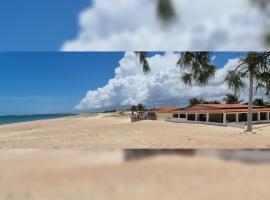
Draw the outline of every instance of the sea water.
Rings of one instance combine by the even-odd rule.
[[[54,119],[66,117],[71,116],[75,116],[72,114],[40,114],[36,115],[18,115],[0,116],[0,125],[7,124],[17,123],[24,122],[35,121],[39,120]]]

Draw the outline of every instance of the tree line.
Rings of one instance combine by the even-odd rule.
[[[226,104],[238,104],[243,103],[243,99],[239,99],[241,98],[236,94],[232,94],[230,93],[225,95],[227,96],[221,100],[216,99],[212,100],[207,100],[203,98],[192,98],[188,100],[189,104],[189,106],[193,106],[199,104],[220,104],[224,102]],[[268,102],[267,102],[262,98],[256,98],[255,100],[254,98],[253,104],[257,106],[261,106],[270,107],[270,101]]]

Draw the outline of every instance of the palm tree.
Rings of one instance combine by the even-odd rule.
[[[177,63],[177,65],[181,67],[184,71],[184,75],[181,78],[185,85],[191,86],[196,85],[203,87],[203,86],[207,85],[210,80],[214,78],[216,72],[216,68],[215,66],[211,64],[211,56],[209,52],[180,52],[180,57]],[[194,98],[189,100],[189,106],[195,105],[198,104],[202,104],[206,102],[204,99],[196,98]]]
[[[206,102],[205,99],[201,98],[193,98],[189,99],[188,103],[189,101],[189,106],[193,106],[199,104],[204,104]]]
[[[229,93],[225,95],[227,96],[222,100],[224,100],[226,104],[238,104],[242,102],[244,100],[240,99],[239,100],[239,95],[235,94],[232,94]]]
[[[240,91],[240,90],[246,87],[245,80],[249,78],[249,94],[248,113],[247,130],[248,132],[252,132],[252,111],[253,107],[254,85],[254,80],[256,81],[258,87],[258,83],[262,80],[262,75],[265,73],[269,73],[270,67],[270,52],[262,52],[258,53],[254,52],[248,52],[246,56],[240,58],[240,64],[236,65],[234,70],[229,71],[225,80],[230,88],[234,89],[235,93],[241,92]]]
[[[140,103],[140,104],[137,105],[137,109],[140,114],[142,114],[143,111],[145,111],[145,109],[144,105]]]
[[[181,54],[180,52],[180,57],[177,63],[177,65],[181,67],[184,71],[184,75],[182,77],[182,81],[187,85],[191,86],[194,84],[202,87],[208,84],[209,81],[214,78],[216,72],[216,68],[215,66],[211,64],[211,60],[210,53],[208,52],[182,52]]]
[[[254,86],[254,78],[258,88],[262,82],[267,84],[263,86],[269,94],[269,80],[265,74],[269,76],[270,66],[270,52],[262,52],[258,53],[254,52],[248,52],[246,56],[240,58],[240,63],[236,65],[234,70],[229,71],[225,79],[230,89],[234,89],[235,94],[237,93],[246,86],[245,81],[248,77],[249,81],[249,97],[248,112],[247,131],[252,133],[252,110],[253,106]],[[211,64],[211,58],[209,52],[182,52],[179,59],[177,63],[181,68],[185,70],[182,80],[185,84],[191,86],[195,84],[202,87],[208,84],[209,81],[214,78],[216,71],[216,66]],[[145,52],[138,53],[142,58],[140,56],[140,61],[144,64]],[[151,70],[147,64],[148,68],[143,67],[144,70]]]
[[[267,105],[264,105],[268,108],[270,108],[270,101],[269,101],[265,103]]]
[[[177,63],[177,65],[186,70],[190,71],[185,73],[182,77],[182,81],[183,79],[184,83],[190,86],[192,86],[192,82],[194,81],[197,85],[202,86],[207,85],[208,81],[214,78],[216,70],[215,66],[211,64],[211,60],[210,53],[208,52],[180,52],[180,57]],[[151,71],[150,68],[149,64],[147,60],[147,52],[142,51],[140,52],[138,51],[134,53],[139,57],[139,58],[144,73],[147,73]]]
[[[263,72],[259,78],[258,78],[257,82],[258,82],[256,90],[262,89],[265,90],[265,94],[269,96],[270,98],[270,72],[264,72],[264,74]]]
[[[254,85],[254,78],[257,82],[257,84],[262,82],[266,83],[265,88],[269,94],[269,82],[270,60],[270,52],[262,52],[258,53],[254,52],[249,52],[246,57],[240,58],[240,64],[237,65],[234,70],[228,72],[228,74],[225,80],[230,88],[234,88],[235,94],[245,87],[245,82],[246,78],[249,78],[249,97],[248,122],[247,131],[252,132],[252,117],[253,97],[254,93],[253,89]],[[213,79],[216,71],[216,67],[211,64],[210,53],[208,52],[183,52],[177,64],[181,66],[183,69],[187,70],[182,77],[183,82],[187,85],[191,86],[194,84],[201,86],[206,85],[209,81],[209,80]]]
[[[132,111],[132,117],[133,115],[135,114],[133,113],[137,111],[137,107],[138,106],[134,105],[130,108],[131,113]]]
[[[145,109],[144,105],[140,103],[140,104],[137,105],[137,107],[138,111],[142,112],[142,111],[146,110]]]
[[[208,100],[203,103],[205,104],[221,104],[221,102],[217,99],[213,99],[215,100]]]
[[[254,98],[253,104],[257,106],[264,106],[267,104],[265,103],[263,98],[256,98],[255,100]]]
[[[147,60],[147,52],[135,52],[135,53],[138,57],[142,66],[143,72],[146,73],[150,72],[150,68],[149,64]]]

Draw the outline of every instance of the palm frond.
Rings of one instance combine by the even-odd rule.
[[[188,73],[184,73],[184,74],[181,78],[185,85],[192,86],[192,74]]]
[[[188,100],[189,104],[189,106],[193,106],[199,104],[203,104],[207,101],[205,99],[201,98],[192,98]]]
[[[139,58],[139,60],[142,66],[143,72],[146,73],[150,72],[150,68],[149,64],[147,60],[147,52],[135,52],[135,53]]]
[[[257,79],[256,91],[260,90],[264,90],[266,95],[270,96],[268,95],[270,95],[270,72],[263,72],[265,73],[261,73],[260,75],[256,77]]]
[[[265,41],[267,45],[270,45],[270,33],[266,33],[265,37]]]
[[[241,74],[238,73],[234,71],[229,71],[225,79],[225,81],[230,89],[233,89],[235,93],[237,93],[241,91],[241,90],[245,85],[244,81],[242,79]]]
[[[156,0],[158,1],[157,4],[157,10],[158,16],[163,22],[168,23],[176,19],[176,13],[172,4],[172,1],[170,0]]]
[[[181,67],[183,69],[188,71],[183,75],[182,79],[184,83],[188,85],[192,85],[193,81],[196,85],[202,86],[200,87],[207,85],[210,80],[214,78],[216,71],[216,67],[213,65],[211,63],[210,53],[208,52],[180,52],[180,57],[177,63],[177,65]]]
[[[264,106],[267,104],[265,103],[263,98],[258,98],[254,100],[253,103],[255,105],[260,106]]]
[[[239,95],[235,94],[229,94],[231,93],[225,95],[227,96],[222,100],[224,100],[226,104],[238,104],[242,102],[244,100],[240,99]]]

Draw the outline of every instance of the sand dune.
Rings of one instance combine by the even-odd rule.
[[[157,200],[162,199],[195,199],[210,200],[221,199],[228,200],[235,199],[239,200],[260,199],[270,199],[269,189],[270,179],[270,164],[253,164],[243,163],[236,161],[226,161],[215,158],[197,156],[193,157],[178,156],[174,155],[170,156],[158,156],[150,158],[128,162],[123,162],[120,151],[107,152],[99,151],[69,151],[61,150],[57,151],[53,150],[23,150],[13,151],[1,150],[0,155],[0,199],[10,199],[14,200],[35,199],[41,200],[54,199],[60,200],[109,199],[129,199],[133,200],[140,199],[153,199]]]
[[[0,148],[8,149],[17,148],[54,148],[52,149],[65,148],[99,149],[126,148],[223,148],[270,148],[270,125],[255,125],[257,134],[241,134],[243,129],[228,127],[222,127],[206,125],[183,124],[177,123],[157,121],[144,121],[133,123],[132,124],[128,118],[111,117],[100,115],[99,116],[87,117],[84,116],[72,118],[66,118],[22,123],[0,126]]]

